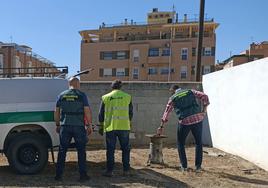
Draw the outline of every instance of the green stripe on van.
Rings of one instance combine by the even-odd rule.
[[[0,113],[0,124],[13,123],[19,123],[36,122],[49,122],[54,121],[54,118],[53,111],[34,111],[32,112],[16,112]]]

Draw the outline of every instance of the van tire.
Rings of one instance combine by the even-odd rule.
[[[11,142],[7,150],[7,155],[8,161],[12,169],[16,172],[20,174],[34,174],[40,172],[46,165],[48,161],[48,149],[38,136],[28,133],[22,133],[22,134],[15,137]]]

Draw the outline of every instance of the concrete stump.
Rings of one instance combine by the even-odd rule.
[[[150,138],[150,150],[149,157],[147,162],[147,166],[150,166],[150,164],[164,164],[162,149],[162,142],[163,138],[167,138],[167,136],[163,135],[147,135],[145,136]]]

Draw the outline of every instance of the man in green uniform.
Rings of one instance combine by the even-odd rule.
[[[69,89],[61,93],[58,97],[55,110],[54,117],[56,124],[56,130],[59,134],[60,140],[60,144],[56,168],[56,173],[55,180],[60,181],[62,180],[62,176],[64,169],[66,154],[72,138],[74,138],[78,154],[78,161],[80,177],[80,181],[90,180],[89,176],[87,175],[86,162],[86,144],[88,140],[87,135],[92,134],[92,116],[87,97],[84,93],[80,91],[80,83],[78,78],[72,77],[69,81]],[[85,119],[89,125],[85,126]]]

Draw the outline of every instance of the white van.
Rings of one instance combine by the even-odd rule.
[[[55,129],[54,117],[53,114],[57,97],[60,93],[68,88],[68,82],[66,79],[56,78],[2,78],[0,80],[0,149],[6,156],[11,167],[17,172],[23,174],[31,174],[39,172],[46,166],[48,159],[48,149],[52,148],[59,145],[59,139]]]

